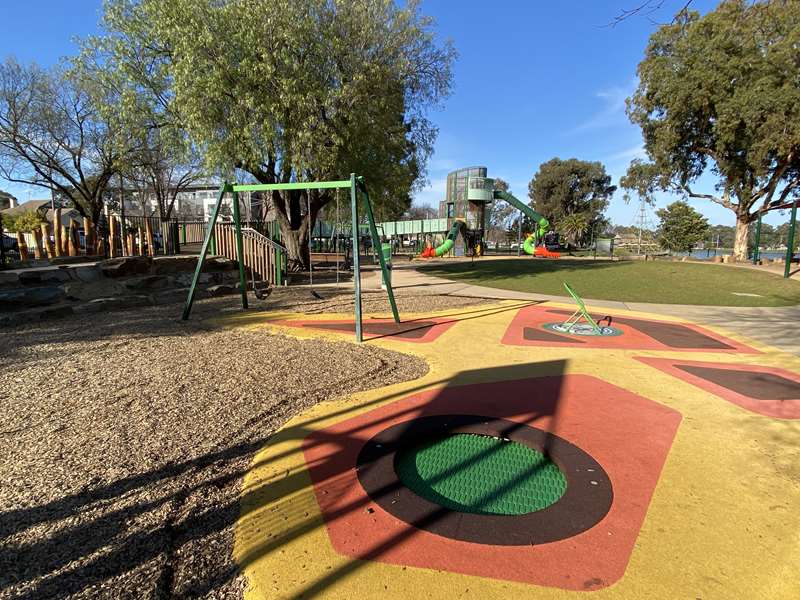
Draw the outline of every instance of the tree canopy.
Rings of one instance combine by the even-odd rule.
[[[533,208],[544,216],[559,230],[562,221],[569,216],[579,214],[581,218],[571,217],[569,221],[574,243],[578,243],[586,233],[605,223],[602,215],[616,190],[602,163],[586,161],[573,158],[565,160],[554,158],[542,164],[528,186],[529,194]],[[574,237],[574,231],[580,231],[580,236]],[[580,223],[580,227],[574,227]]]
[[[638,66],[639,87],[628,101],[628,114],[632,122],[641,126],[648,161],[634,160],[621,184],[649,199],[659,190],[677,191],[689,197],[707,199],[736,212],[737,231],[734,252],[740,259],[747,256],[747,226],[762,212],[797,198],[800,188],[800,79],[796,76],[800,57],[800,2],[747,2],[743,0],[723,0],[717,9],[701,17],[696,11],[682,11],[673,22],[661,27],[651,36],[644,59]],[[700,176],[709,172],[717,178],[714,191],[695,189]]]
[[[0,66],[0,175],[9,181],[45,188],[66,199],[83,215],[96,220],[103,205],[103,195],[109,180],[118,167],[128,149],[118,144],[120,138],[113,131],[113,126],[100,115],[92,98],[91,82],[72,77],[62,68],[47,70],[34,64],[24,65],[9,57]]]
[[[411,189],[420,184],[436,133],[425,112],[449,94],[454,51],[450,43],[438,43],[430,19],[422,15],[415,1],[400,7],[391,0],[366,0],[358,2],[330,2],[326,0],[277,0],[222,2],[215,0],[109,0],[105,24],[110,36],[140,49],[132,53],[118,44],[106,42],[117,62],[130,66],[129,77],[137,77],[134,57],[148,52],[163,69],[157,74],[169,83],[167,116],[175,115],[205,157],[208,167],[232,179],[239,168],[247,178],[263,183],[341,179],[354,172],[366,176],[371,198],[381,207],[380,214],[400,214],[409,207]],[[292,261],[307,263],[307,224],[335,196],[329,191],[311,191],[310,196],[273,193],[271,198]],[[305,208],[309,200],[311,211],[294,230],[289,217],[293,201]]]
[[[656,211],[659,221],[658,229],[656,233],[657,239],[662,248],[677,252],[689,252],[701,241],[707,239],[709,232],[709,227],[706,218],[684,201],[676,201],[664,208]]]

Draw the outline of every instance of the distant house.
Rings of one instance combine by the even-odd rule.
[[[11,194],[0,189],[0,211],[8,209],[15,208],[18,204],[17,199]]]
[[[53,213],[50,200],[30,200],[20,204],[0,211],[4,217],[15,217],[30,211],[36,211],[52,224],[53,220]],[[61,213],[61,224],[69,227],[71,220],[75,220],[82,225],[82,218],[76,209],[64,208]]]

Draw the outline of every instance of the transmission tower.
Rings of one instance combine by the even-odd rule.
[[[655,226],[650,214],[647,203],[644,198],[640,198],[639,207],[632,225],[638,231],[637,254],[641,254],[641,250],[643,241],[643,234],[645,231],[649,232],[655,230]],[[644,245],[651,245],[653,244],[652,240],[646,240]]]

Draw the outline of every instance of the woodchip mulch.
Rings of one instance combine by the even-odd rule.
[[[0,330],[0,598],[90,597],[137,598],[195,597],[240,598],[245,585],[230,556],[242,477],[256,451],[264,446],[272,433],[294,415],[315,403],[370,388],[421,377],[428,369],[421,359],[368,345],[294,338],[257,331],[219,328],[203,319],[237,309],[238,296],[197,302],[190,322],[178,321],[179,304],[98,314]],[[325,300],[314,299],[307,290],[276,290],[267,300],[254,303],[254,309],[291,309],[309,312],[351,312],[352,293],[320,290]],[[476,304],[480,300],[399,294],[400,311],[427,311]],[[364,312],[389,310],[384,295],[365,293]]]

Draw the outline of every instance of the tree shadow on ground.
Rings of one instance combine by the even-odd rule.
[[[194,597],[214,592],[239,577],[239,571],[261,557],[279,551],[288,543],[325,526],[316,515],[316,508],[297,503],[298,494],[312,498],[308,475],[302,467],[275,481],[263,481],[245,491],[242,497],[219,504],[209,503],[194,508],[182,518],[131,533],[127,525],[147,512],[166,509],[194,490],[184,488],[176,493],[158,493],[165,481],[199,471],[211,472],[199,486],[209,491],[231,483],[238,486],[247,469],[263,467],[303,451],[299,444],[291,451],[273,454],[251,466],[251,456],[271,441],[269,435],[226,445],[195,459],[170,464],[156,470],[127,477],[41,505],[0,513],[0,541],[29,527],[50,523],[54,525],[47,535],[23,545],[4,543],[0,546],[1,583],[3,587],[13,584],[20,598],[58,597],[100,589],[107,595],[136,597],[147,593],[142,589],[120,589],[112,582],[122,574],[140,568],[161,568],[161,575],[152,593],[156,596],[184,595]],[[566,371],[566,361],[556,360],[460,372],[452,378],[425,383],[399,392],[387,393],[370,402],[353,405],[322,416],[301,418],[279,432],[273,441],[303,440],[317,429],[319,422],[335,416],[343,419],[433,386],[444,389],[480,382],[526,380],[531,387],[531,410],[535,420],[546,419],[552,432],[557,426],[559,394],[539,395],[529,379],[544,376],[562,376]],[[220,571],[194,573],[179,591],[173,588],[172,554],[191,551],[192,544],[217,534],[266,504],[283,504],[296,516],[289,527],[273,536],[263,535],[241,559],[238,568],[230,564]],[[358,571],[366,563],[352,559],[340,567],[328,571],[324,577],[308,582],[299,596],[320,596],[332,584]],[[145,497],[130,505],[94,518],[85,518],[96,505],[145,490]],[[370,549],[363,559],[379,559],[388,548],[416,532],[411,526],[393,538]],[[320,440],[342,446],[364,443],[359,434],[363,427],[355,427],[338,436]],[[365,509],[360,502],[343,507],[328,519],[345,518],[351,512]],[[445,516],[445,508],[428,514],[415,528],[421,528]],[[214,478],[215,466],[234,461],[239,467]],[[408,411],[408,418],[426,414],[425,407]],[[221,547],[218,551],[231,553],[231,547]],[[381,424],[379,417],[368,425]]]

